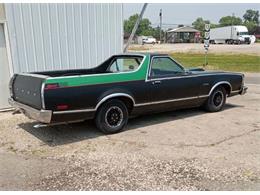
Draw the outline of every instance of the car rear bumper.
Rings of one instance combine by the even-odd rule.
[[[38,110],[31,107],[27,105],[20,103],[16,101],[11,98],[9,98],[9,104],[14,107],[17,108],[23,112],[28,118],[36,120],[43,123],[50,123],[52,118],[52,111],[48,110]]]

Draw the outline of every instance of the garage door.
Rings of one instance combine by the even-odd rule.
[[[0,110],[3,109],[10,107],[8,103],[9,92],[8,88],[8,84],[10,77],[10,73],[8,63],[6,45],[4,33],[4,28],[3,24],[0,24]]]

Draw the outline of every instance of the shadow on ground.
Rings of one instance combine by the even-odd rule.
[[[84,122],[64,125],[59,125],[46,127],[36,128],[32,127],[38,122],[28,123],[23,123],[19,124],[19,128],[20,127],[40,140],[46,144],[52,147],[80,141],[82,140],[91,139],[104,135],[103,133],[99,132],[92,120],[89,120]],[[128,131],[143,127],[162,123],[166,122],[171,121],[182,119],[199,115],[211,114],[197,108],[193,109],[189,109],[153,114],[142,116],[130,119],[127,127],[125,131]],[[243,107],[239,105],[230,104],[226,104],[225,108],[223,110],[231,109],[237,107]]]

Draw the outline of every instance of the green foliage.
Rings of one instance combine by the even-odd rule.
[[[257,24],[255,22],[251,21],[245,21],[243,25],[245,25],[247,28],[249,32],[249,34],[252,34],[257,28]]]
[[[243,21],[240,17],[230,16],[225,16],[221,18],[220,17],[219,24],[211,24],[211,28],[213,28],[234,25],[245,25],[248,29],[249,33],[252,34],[256,29],[258,25],[259,27],[259,11],[258,11],[250,9],[246,10],[246,12],[243,16]],[[143,18],[140,23],[138,28],[136,32],[136,35],[152,36],[159,40],[160,36],[160,28],[158,27],[153,28],[149,19],[145,18]],[[124,21],[124,32],[130,34],[138,18],[138,14],[134,14]],[[210,22],[209,20],[205,20],[201,17],[198,17],[192,24],[194,28],[202,32],[202,37],[204,33],[205,24]],[[162,37],[164,37],[164,32],[162,29]]]
[[[139,26],[136,32],[136,35],[140,36],[141,35],[148,36],[152,36],[156,38],[158,40],[160,36],[160,29],[159,27],[153,28],[149,19],[145,18],[143,18],[140,22]],[[124,22],[124,32],[131,34],[129,33],[131,33],[138,18],[138,14],[135,14],[131,16],[126,20]],[[162,34],[164,33],[162,30]]]
[[[155,28],[153,28],[152,36],[158,40],[160,39],[160,27],[158,26]],[[162,39],[163,37],[164,32],[162,30]]]
[[[259,25],[259,11],[254,10],[250,9],[248,10],[246,10],[246,12],[243,16],[245,22],[252,22],[256,24],[257,25]]]
[[[129,19],[124,21],[124,32],[126,32],[130,34],[131,33],[138,18],[138,14],[135,14],[131,16],[130,15]],[[149,27],[149,22],[147,25],[147,20],[143,22],[143,20],[141,20],[139,27],[136,32],[137,35],[140,35],[142,29],[140,29],[145,27],[147,27],[145,28]]]
[[[258,25],[259,27],[259,11],[251,10],[252,9],[246,11],[246,12],[243,16],[244,20],[244,24],[248,29],[249,33],[252,34],[257,28]]]
[[[203,18],[201,17],[197,18],[192,24],[193,25],[195,29],[200,30],[202,33],[204,31],[205,25],[206,23],[210,23],[210,21],[208,20],[203,20]]]
[[[221,27],[235,25],[243,25],[247,27],[250,35],[251,34],[256,30],[259,25],[259,11],[253,10],[249,9],[251,10],[246,10],[246,12],[243,16],[243,21],[240,17],[230,16],[225,16],[221,18],[220,17],[219,24],[211,24],[211,28]],[[194,27],[194,28],[201,31],[203,36],[203,34],[205,23],[209,23],[210,22],[209,20],[205,20],[201,17],[197,18],[192,24]]]
[[[232,24],[235,25],[242,25],[242,19],[238,17],[232,16],[226,16],[222,17],[219,21],[219,23],[221,27],[226,26],[231,26]]]

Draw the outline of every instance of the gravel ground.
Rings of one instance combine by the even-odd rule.
[[[162,53],[172,53],[176,52],[193,53],[204,53],[205,51],[203,44],[181,43],[183,44],[157,44],[153,45],[149,44],[143,45],[132,45],[129,47],[129,51],[157,52]],[[211,44],[209,49],[209,53],[215,53],[236,54],[248,54],[259,55],[260,57],[260,44],[258,43],[248,45],[244,44],[238,45],[216,44],[216,45]]]
[[[34,122],[21,115],[12,115],[11,112],[0,113],[0,190],[260,190],[260,108],[260,95],[259,74],[249,74],[248,82],[252,82],[246,95],[229,98],[226,107],[222,112],[214,113],[206,113],[198,109],[193,109],[149,115],[131,119],[126,130],[118,134],[106,136],[97,131],[92,121],[82,123],[41,128],[37,129],[33,128]]]

